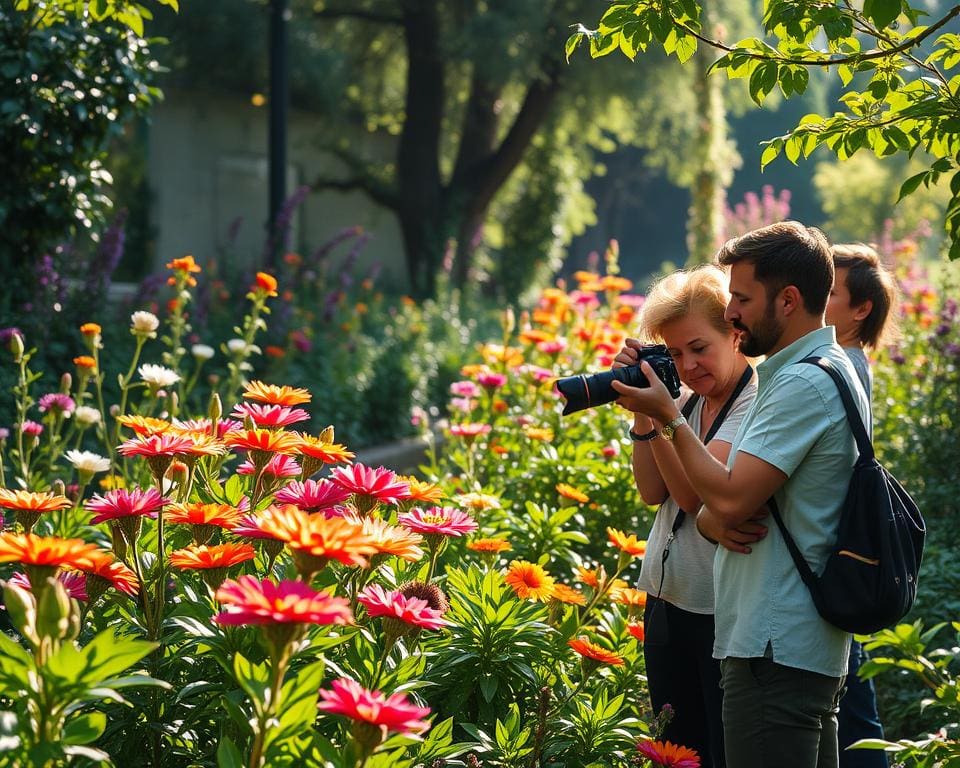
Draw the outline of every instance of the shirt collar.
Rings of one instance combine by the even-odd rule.
[[[836,342],[835,327],[831,325],[819,328],[804,335],[757,366],[758,385],[762,387],[765,383],[770,381],[775,374],[785,366],[796,362],[812,354],[816,349]]]

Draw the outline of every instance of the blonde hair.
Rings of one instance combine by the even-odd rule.
[[[732,325],[723,317],[730,297],[728,290],[726,273],[715,265],[705,265],[688,270],[679,270],[657,281],[649,290],[639,318],[641,336],[650,340],[662,340],[662,329],[668,323],[695,313],[705,318],[715,329],[724,334],[732,332]]]

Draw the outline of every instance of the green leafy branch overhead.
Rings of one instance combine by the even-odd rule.
[[[960,4],[947,8],[940,17],[926,24],[928,13],[904,0],[866,0],[859,8],[847,0],[767,0],[762,19],[765,38],[751,37],[732,44],[705,35],[701,20],[702,6],[695,0],[633,0],[611,3],[594,30],[579,23],[566,42],[567,59],[584,43],[594,59],[619,50],[632,61],[652,44],[686,62],[701,45],[721,53],[710,69],[725,71],[729,79],[746,79],[751,98],[759,106],[775,88],[788,98],[805,92],[811,68],[834,71],[842,83],[841,109],[831,115],[807,114],[787,134],[767,140],[760,164],[765,166],[782,154],[794,164],[823,144],[843,161],[865,147],[881,157],[921,150],[932,157],[928,169],[905,180],[900,188],[900,200],[922,185],[930,186],[948,175],[952,192],[945,216],[952,260],[960,257],[960,76],[960,34],[950,31],[954,19],[960,15]]]
[[[81,19],[88,15],[95,22],[113,20],[128,28],[140,37],[144,36],[144,21],[153,19],[153,15],[149,8],[140,3],[127,0],[16,0],[15,8],[19,11],[32,13],[38,27],[45,27],[62,21],[66,15]],[[179,0],[154,0],[159,6],[167,6],[179,12]]]

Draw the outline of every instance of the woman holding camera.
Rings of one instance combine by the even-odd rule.
[[[646,592],[644,652],[651,702],[656,713],[669,703],[674,713],[662,738],[698,750],[704,768],[724,766],[719,662],[713,658],[714,624],[713,564],[716,547],[697,532],[694,520],[701,504],[670,444],[676,424],[662,425],[637,412],[629,433],[633,444],[633,469],[637,486],[644,503],[659,506],[649,538],[638,586]],[[685,418],[719,461],[726,462],[738,426],[757,393],[754,372],[739,350],[739,333],[723,318],[728,299],[726,275],[718,267],[706,266],[670,275],[651,287],[640,316],[641,336],[665,344],[688,391],[678,401]],[[629,338],[615,359],[615,367],[636,364],[641,341]],[[763,537],[766,528],[753,522],[754,539]],[[629,397],[617,401],[629,410]]]

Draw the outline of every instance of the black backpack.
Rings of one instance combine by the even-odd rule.
[[[917,505],[896,480],[875,458],[874,450],[844,377],[827,359],[813,356],[799,361],[816,365],[830,375],[839,390],[859,453],[842,507],[836,543],[829,555],[822,575],[814,574],[784,524],[774,499],[769,502],[774,517],[803,581],[809,589],[818,612],[827,621],[840,629],[857,634],[869,634],[894,624],[906,615],[915,600],[925,535],[925,525]]]

